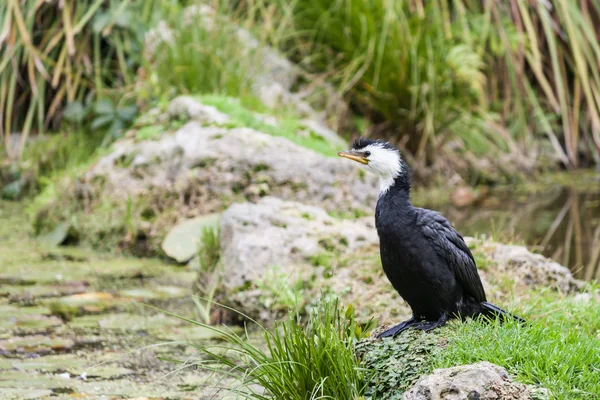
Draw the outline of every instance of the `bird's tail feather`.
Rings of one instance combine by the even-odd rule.
[[[522,323],[526,323],[526,320],[518,316],[512,314],[490,303],[486,302],[482,302],[481,304],[486,312],[486,316],[499,316],[505,319],[513,319],[518,322]]]

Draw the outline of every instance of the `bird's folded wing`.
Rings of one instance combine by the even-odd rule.
[[[454,273],[458,281],[463,287],[463,289],[477,301],[481,302],[486,301],[485,294],[482,283],[477,270],[475,261],[468,247],[462,238],[449,222],[449,221],[440,214],[430,210],[422,209],[418,209],[417,224],[421,227],[423,234],[427,237],[429,242],[434,248],[439,257],[443,259],[447,265]]]

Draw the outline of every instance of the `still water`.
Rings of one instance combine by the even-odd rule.
[[[543,254],[570,268],[574,275],[579,279],[600,281],[600,175],[590,172],[580,174],[564,175],[559,179],[541,184],[492,189],[471,205],[460,207],[450,203],[442,204],[428,204],[426,200],[423,205],[440,211],[449,219],[464,236],[491,235],[501,241],[506,242],[525,243],[530,249]]]

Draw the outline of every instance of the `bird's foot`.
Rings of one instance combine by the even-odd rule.
[[[442,326],[447,322],[448,318],[446,315],[442,315],[437,321],[422,321],[412,325],[412,328],[421,330],[425,332],[427,332]]]
[[[414,316],[408,320],[404,321],[397,325],[377,335],[377,338],[394,337],[395,337],[402,332],[417,323],[418,323],[418,319],[417,321]]]

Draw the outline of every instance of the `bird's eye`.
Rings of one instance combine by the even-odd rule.
[[[365,157],[369,157],[371,154],[371,152],[369,151],[365,151],[364,154]]]

